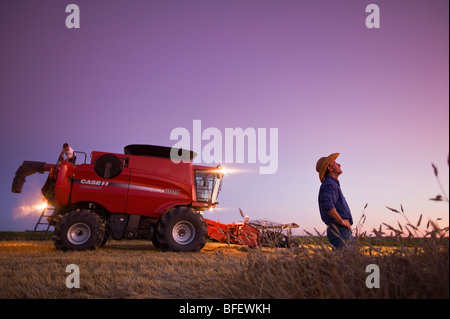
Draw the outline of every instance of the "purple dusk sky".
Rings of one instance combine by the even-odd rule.
[[[0,148],[2,152],[0,163],[0,231],[33,229],[37,214],[17,217],[20,206],[31,206],[39,202],[39,191],[47,176],[37,174],[29,177],[22,194],[12,194],[10,189],[14,173],[24,159],[54,163],[63,143],[68,142],[77,150],[89,153],[94,150],[122,152],[125,145],[137,143],[173,146],[170,134],[173,129],[183,127],[192,132],[193,120],[201,120],[202,129],[213,127],[224,133],[226,128],[278,128],[278,171],[272,175],[259,175],[259,163],[228,164],[242,172],[226,176],[216,212],[207,213],[206,218],[228,222],[240,221],[239,207],[252,218],[265,218],[281,222],[296,222],[305,230],[326,230],[318,212],[317,197],[320,183],[314,166],[320,157],[339,151],[343,172],[340,181],[356,224],[367,202],[365,229],[369,231],[383,223],[394,224],[402,217],[384,208],[403,205],[409,219],[414,223],[423,213],[425,220],[441,218],[439,225],[449,225],[449,203],[429,201],[441,191],[431,168],[432,161],[439,167],[441,182],[448,193],[449,94],[449,0],[347,1],[255,0],[198,1],[194,0],[106,1],[13,1],[1,0],[0,5]],[[380,7],[380,29],[367,29],[365,7],[374,2]],[[66,28],[66,5],[76,3],[80,9],[80,29]]]

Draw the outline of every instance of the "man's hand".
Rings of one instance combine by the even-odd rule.
[[[336,222],[338,224],[342,226],[347,227],[350,231],[351,229],[351,225],[348,219],[342,219],[335,208],[332,208],[328,213]]]
[[[344,219],[340,219],[342,220],[341,225],[348,228],[350,231],[351,229],[351,225],[349,221],[350,220]]]

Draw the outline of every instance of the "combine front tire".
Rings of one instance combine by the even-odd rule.
[[[191,208],[185,207],[177,207],[170,210],[164,214],[158,224],[156,236],[157,236],[156,241],[162,250],[167,251],[198,251],[202,249],[206,243],[207,233],[207,226],[201,215]]]
[[[65,251],[70,250],[76,250],[80,251],[85,250],[93,250],[100,246],[105,236],[105,226],[103,220],[96,214],[88,210],[75,210],[63,216],[62,218],[55,227],[53,238],[56,249]]]

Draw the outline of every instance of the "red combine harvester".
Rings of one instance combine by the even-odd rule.
[[[246,222],[228,225],[204,219],[199,212],[213,208],[218,204],[217,200],[224,174],[220,167],[193,165],[192,160],[196,154],[189,150],[191,161],[175,163],[170,158],[171,147],[135,144],[126,146],[123,154],[92,151],[90,164],[85,163],[74,165],[66,161],[59,161],[55,164],[48,164],[44,162],[24,161],[17,171],[12,185],[12,193],[21,193],[26,177],[35,173],[49,172],[48,177],[42,189],[43,196],[54,209],[53,214],[47,218],[50,225],[54,226],[53,239],[56,248],[60,250],[81,250],[94,249],[106,243],[110,235],[114,240],[142,238],[151,239],[154,245],[162,250],[177,251],[199,251],[204,247],[207,237],[223,242],[245,244],[249,246],[256,246],[261,244],[259,231]],[[184,154],[189,151],[179,149],[177,154]]]

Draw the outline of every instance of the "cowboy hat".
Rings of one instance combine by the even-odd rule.
[[[335,160],[336,160],[340,153],[334,153],[326,157],[321,157],[317,162],[316,166],[316,170],[319,174],[319,178],[321,182],[323,182],[327,168],[328,168],[329,164]]]

